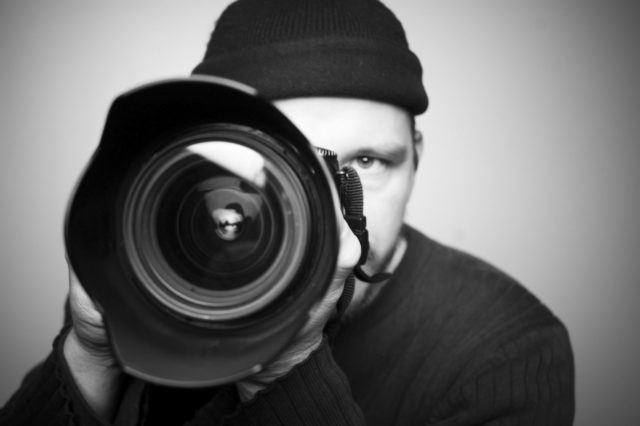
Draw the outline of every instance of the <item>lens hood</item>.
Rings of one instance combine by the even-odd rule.
[[[78,183],[68,205],[65,223],[65,245],[70,266],[103,315],[115,356],[126,373],[157,384],[185,387],[203,387],[232,382],[257,372],[280,352],[306,322],[311,306],[323,297],[334,273],[338,248],[337,214],[339,205],[331,174],[308,140],[275,106],[247,86],[222,78],[195,76],[146,84],[117,97],[109,110],[101,141]]]

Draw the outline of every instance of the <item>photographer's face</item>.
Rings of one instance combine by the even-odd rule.
[[[350,165],[356,169],[362,181],[364,194],[364,211],[367,218],[371,247],[365,270],[370,273],[393,269],[401,253],[394,254],[400,245],[400,233],[407,203],[413,186],[415,173],[414,156],[421,152],[420,141],[414,150],[413,132],[410,115],[404,110],[392,105],[367,100],[346,98],[314,98],[289,99],[276,101],[276,105],[307,137],[313,145],[336,151],[341,166]]]

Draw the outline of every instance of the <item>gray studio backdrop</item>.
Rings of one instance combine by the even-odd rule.
[[[426,148],[408,218],[409,222],[439,240],[486,258],[523,282],[565,321],[572,337],[577,363],[577,425],[632,424],[637,404],[637,391],[630,386],[639,380],[640,334],[633,329],[638,325],[640,232],[639,228],[640,93],[637,80],[640,70],[637,23],[640,19],[639,2],[574,0],[465,0],[449,1],[387,0],[404,23],[413,49],[422,58],[431,107],[417,122],[425,135]],[[25,0],[0,3],[0,276],[0,406],[5,403],[27,369],[47,354],[60,325],[67,283],[62,236],[63,213],[70,191],[98,141],[109,104],[116,94],[152,79],[186,75],[202,55],[213,21],[228,1],[196,0],[187,2],[140,0],[114,0],[107,2]]]

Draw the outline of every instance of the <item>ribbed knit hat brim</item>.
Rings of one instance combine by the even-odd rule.
[[[422,70],[419,60],[409,49],[402,26],[392,13],[377,0],[239,0],[226,9],[219,19],[209,42],[204,59],[193,69],[194,74],[216,75],[236,80],[254,87],[268,99],[315,96],[330,96],[364,98],[399,105],[415,115],[426,111],[428,99],[422,83]]]

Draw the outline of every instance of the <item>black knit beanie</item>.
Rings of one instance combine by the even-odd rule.
[[[193,74],[215,75],[239,81],[255,88],[264,96],[271,100],[295,97],[322,96],[354,97],[381,101],[402,107],[415,115],[423,113],[429,103],[422,82],[422,68],[418,59],[409,49],[403,27],[391,11],[378,0],[238,0],[230,5],[218,19],[202,62],[193,70]]]

